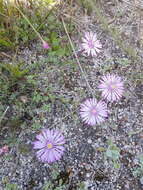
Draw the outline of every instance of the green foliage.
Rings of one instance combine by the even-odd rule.
[[[32,101],[36,103],[39,103],[43,101],[43,98],[41,94],[36,91],[35,91],[33,95],[33,97]]]
[[[36,118],[34,121],[33,119],[33,125],[32,123],[31,129],[36,131],[42,128],[43,126],[39,123],[39,119],[37,122]]]
[[[41,109],[42,109],[42,111],[46,112],[50,112],[51,111],[51,107],[50,104],[44,104]]]
[[[50,181],[48,182],[46,182],[43,188],[43,190],[47,190],[51,189],[56,190],[64,190],[65,189],[65,185],[59,184],[59,186],[58,187],[54,187],[54,184]]]
[[[11,48],[9,47],[13,47],[13,43],[9,40],[11,39],[9,39],[4,35],[6,34],[3,34],[0,30],[0,45],[6,47]]]
[[[77,184],[78,188],[77,186],[78,189],[76,190],[87,190],[87,188],[85,186],[84,182],[80,182]]]
[[[6,190],[19,190],[18,186],[15,184],[11,184],[9,183],[5,185],[7,186],[3,189]]]
[[[114,144],[113,144],[112,140],[109,140],[108,143],[108,147],[106,152],[105,155],[112,160],[113,164],[115,168],[120,168],[120,164],[118,163],[119,161],[120,153],[120,149]]]
[[[139,177],[142,178],[143,176],[143,154],[142,154],[138,156],[138,164],[139,166],[135,169],[133,169],[133,174],[135,177]]]
[[[28,25],[27,21],[20,17],[21,18],[17,19],[17,23],[15,23],[15,35],[14,33],[15,37],[15,45],[19,45],[19,43],[27,44],[30,40],[32,40],[36,38],[36,35],[33,31],[31,27],[29,27],[29,23]]]
[[[19,189],[17,184],[10,183],[10,181],[8,177],[3,177],[2,179],[2,183],[4,187],[4,189],[2,190],[21,190]]]
[[[10,77],[10,79],[16,80],[20,79],[25,76],[28,72],[28,69],[21,70],[22,63],[21,65],[21,63],[19,64],[13,65],[15,64],[1,63],[0,62],[0,66],[2,69],[2,73],[6,73],[7,77]]]
[[[126,58],[122,58],[118,59],[119,64],[122,66],[126,67],[130,65],[131,63],[132,62],[128,59]]]
[[[69,61],[66,61],[68,56],[70,55],[71,51],[70,44],[69,46],[68,40],[66,36],[62,36],[62,37],[61,39],[57,33],[53,31],[52,33],[49,33],[49,39],[46,39],[46,41],[50,41],[49,42],[51,49],[49,49],[48,54],[48,62],[53,64],[53,63],[61,65],[62,63],[63,65],[63,59],[67,65],[67,62]],[[63,29],[61,25],[61,27],[61,32]],[[54,25],[53,23],[52,25]]]
[[[65,182],[65,181],[62,177],[61,175],[60,177],[60,173],[57,165],[54,165],[53,171],[52,171],[50,180],[46,182],[45,183],[43,186],[42,190],[66,190],[67,188],[68,186],[69,188],[69,184]],[[76,185],[76,190],[88,190],[85,187],[85,186],[84,182],[78,182]],[[66,173],[65,171],[65,175],[67,175]],[[69,179],[69,175],[68,173],[68,177]]]
[[[36,3],[32,0],[25,1],[25,3],[21,1],[17,1],[17,3],[15,3],[15,1],[9,3],[5,3],[7,2],[1,0],[0,3],[0,47],[1,49],[8,48],[12,48],[18,46],[22,43],[22,44],[29,43],[29,41],[38,38],[33,30],[29,25],[29,23],[25,20],[16,7],[18,7],[24,14],[32,24],[38,32],[45,30],[46,32],[48,28],[48,30],[47,34],[50,33],[51,29],[49,26],[53,27],[53,29],[59,27],[58,22],[53,22],[53,23],[49,25],[48,20],[48,18],[52,11],[52,7],[51,5],[57,1],[51,0],[45,0],[37,1]],[[44,24],[48,22],[48,27]],[[52,20],[50,17],[49,21]]]
[[[20,143],[18,146],[19,153],[24,155],[28,155],[30,151],[30,149],[29,145],[28,145],[24,143]]]
[[[31,91],[33,84],[31,84],[27,81],[26,76],[28,74],[29,70],[27,69],[21,69],[23,65],[24,64],[16,64],[0,63],[0,99],[3,103],[8,102],[6,103],[11,103],[16,100],[16,98],[20,95],[24,94],[30,91]]]
[[[13,146],[17,145],[19,141],[14,135],[10,135],[7,139],[4,140],[5,143],[12,147]]]
[[[128,134],[130,136],[138,134],[143,131],[141,130],[143,129],[138,129],[140,130],[133,131],[129,131]]]
[[[60,179],[58,184],[57,184],[55,188],[55,182],[57,178],[59,175],[59,173],[57,169],[58,169],[56,165],[55,167],[57,168],[55,169],[53,169],[53,171],[51,175],[51,180],[45,183],[42,189],[43,190],[47,190],[51,189],[56,190],[64,190],[66,186],[67,185],[63,184],[63,180],[61,179]]]
[[[88,13],[92,13],[91,12],[93,8],[91,3],[89,2],[92,0],[77,0],[78,3],[82,6],[87,9]]]

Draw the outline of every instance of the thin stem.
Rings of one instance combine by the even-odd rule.
[[[8,16],[2,13],[0,13],[0,15],[4,16],[5,17],[10,18]]]
[[[81,71],[81,73],[82,73],[88,87],[93,97],[94,97],[91,86],[90,85],[87,79],[86,74],[82,68],[82,66],[81,65],[78,57],[73,44],[70,37],[68,32],[63,18],[61,17],[64,28],[70,43],[72,49],[77,62]]]
[[[7,106],[7,107],[0,119],[0,125],[1,123],[1,122],[9,108],[9,106]]]

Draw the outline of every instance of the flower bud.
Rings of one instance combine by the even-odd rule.
[[[49,49],[50,47],[47,42],[43,41],[43,48],[45,49]]]

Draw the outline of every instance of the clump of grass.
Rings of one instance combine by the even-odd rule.
[[[6,74],[7,76],[8,77],[15,81],[21,79],[28,73],[28,69],[25,69],[21,70],[22,63],[21,65],[21,63],[17,64],[13,65],[15,64],[10,64],[0,63],[0,66],[2,73]]]
[[[34,85],[27,80],[27,76],[29,73],[29,69],[27,68],[25,68],[24,63],[11,64],[7,63],[0,63],[0,92],[1,90],[0,97],[0,101],[4,104],[10,104],[16,100],[19,95],[24,93],[25,94],[28,89],[29,89]]]

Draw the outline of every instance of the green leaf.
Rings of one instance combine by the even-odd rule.
[[[110,138],[109,138],[107,144],[108,142],[109,147],[111,145],[113,145],[112,139]]]
[[[32,126],[33,129],[36,130],[41,128],[42,126],[41,127],[40,123],[34,123]]]
[[[62,49],[58,49],[56,52],[57,56],[60,56],[61,57],[65,55],[66,51],[66,49],[64,48]]]
[[[0,45],[8,47],[12,47],[13,45],[11,41],[10,43],[10,41],[3,38],[3,40],[0,36]]]
[[[44,111],[46,111],[50,112],[51,111],[51,107],[50,104],[46,104],[44,105],[43,105],[41,109]]]
[[[51,182],[49,180],[48,183],[47,181],[42,189],[44,190],[48,190],[52,188],[53,186]]]
[[[112,141],[109,142],[110,144],[106,152],[106,156],[112,158],[114,160],[118,160],[120,155],[120,150],[117,146],[112,144]]]
[[[6,183],[6,186],[4,190],[19,190],[18,186],[16,185],[18,184],[12,184],[8,183],[7,185]]]
[[[140,179],[140,182],[143,186],[143,175]]]
[[[138,177],[140,175],[140,171],[137,167],[137,169],[133,171],[133,173],[134,177]]]
[[[123,59],[119,59],[118,61],[121,65],[126,66],[130,65],[131,63],[131,61],[130,60],[126,58],[121,58]]]
[[[5,63],[0,63],[0,66],[5,70],[9,72],[10,76],[14,79],[19,79],[26,75],[29,71],[28,69],[25,69],[21,71],[20,67],[21,65],[22,64],[17,64],[17,65]]]
[[[119,169],[120,168],[120,164],[116,162],[114,162],[114,168]]]
[[[143,154],[142,154],[138,156],[140,162],[143,166]]]

